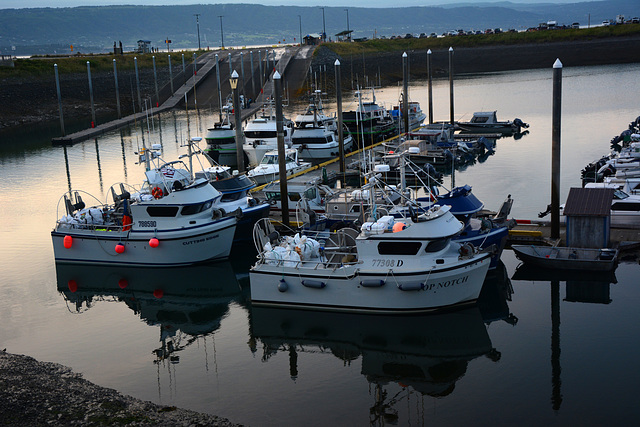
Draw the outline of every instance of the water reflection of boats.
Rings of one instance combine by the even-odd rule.
[[[512,325],[517,324],[518,318],[509,310],[508,303],[512,300],[513,290],[512,284],[505,266],[503,262],[499,261],[495,269],[489,271],[482,288],[477,304],[485,323],[489,324],[495,321],[504,321]]]
[[[534,282],[540,281],[544,282],[557,283],[562,281],[566,282],[566,301],[587,303],[608,304],[612,302],[610,295],[610,284],[618,283],[614,271],[586,271],[547,269],[524,264],[520,264],[516,269],[512,277],[513,280],[531,281]]]
[[[612,283],[617,283],[617,279],[615,275],[615,271],[593,271],[565,270],[551,269],[520,263],[512,276],[512,280],[533,281],[556,281],[575,282]]]
[[[159,360],[169,360],[174,363],[179,361],[176,353],[199,339],[212,333],[219,329],[221,320],[226,316],[230,303],[241,297],[241,290],[230,262],[219,262],[187,267],[169,268],[158,270],[124,267],[89,265],[73,265],[56,263],[57,289],[70,304],[69,309],[76,313],[83,313],[100,301],[123,302],[147,324],[160,326],[160,335],[161,347],[152,351]]]
[[[263,345],[262,361],[267,361],[278,352],[298,353],[317,352],[329,353],[350,363],[360,357],[362,361],[362,373],[370,383],[382,386],[393,382],[407,386],[420,393],[435,396],[444,396],[452,393],[456,382],[465,374],[469,361],[483,355],[490,355],[494,352],[480,312],[477,307],[437,315],[409,316],[386,316],[343,313],[312,312],[303,310],[251,307],[251,332]],[[296,357],[290,357],[292,377],[297,375]]]

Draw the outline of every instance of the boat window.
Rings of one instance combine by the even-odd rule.
[[[221,202],[228,202],[235,201],[240,199],[244,196],[243,192],[233,192],[235,193],[231,193],[223,194],[221,198]]]
[[[477,117],[473,117],[471,121],[473,123],[486,123],[488,119],[488,117],[486,116],[475,116]]]
[[[297,137],[293,136],[292,138],[293,144],[324,144],[331,141],[326,137]]]
[[[277,156],[267,156],[265,155],[261,161],[261,164],[277,164]]]
[[[611,207],[611,211],[640,211],[640,203],[630,203],[624,202],[626,203],[613,203]]]
[[[203,203],[185,206],[182,209],[181,214],[184,215],[192,215],[208,210],[212,205],[212,201],[208,201],[204,203]]]
[[[268,201],[279,201],[281,200],[280,193],[272,192],[265,192],[265,195]]]
[[[629,196],[628,194],[621,190],[615,190],[614,193],[614,199],[622,200],[628,198]]]
[[[449,243],[450,239],[446,238],[447,239],[440,239],[431,241],[427,244],[425,248],[425,252],[430,253],[438,252],[446,248]]]
[[[317,194],[316,192],[316,188],[314,187],[310,188],[309,187],[306,191],[305,189],[304,196],[305,198],[311,200],[315,199]]]
[[[294,202],[296,202],[300,200],[301,198],[300,194],[298,193],[288,193],[289,199],[290,200]]]
[[[234,137],[220,138],[212,138],[206,139],[207,144],[210,145],[216,145],[231,144],[235,144],[235,135]]]
[[[177,215],[179,208],[178,206],[150,206],[146,209],[149,217],[174,217]]]
[[[422,242],[396,242],[388,241],[386,242],[380,242],[378,245],[378,251],[380,255],[416,255],[422,246]]]
[[[246,137],[248,138],[261,139],[272,138],[276,138],[277,136],[277,132],[275,131],[266,131],[262,130],[264,131],[246,131],[244,132]]]
[[[359,213],[360,211],[360,205],[353,205],[350,210],[350,212]]]

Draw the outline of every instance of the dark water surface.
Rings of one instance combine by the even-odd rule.
[[[144,166],[137,165],[134,153],[143,141],[162,143],[166,160],[185,152],[179,146],[189,133],[203,135],[216,116],[210,111],[191,112],[188,127],[184,111],[176,111],[140,128],[124,129],[66,148],[50,147],[49,137],[31,133],[0,146],[0,209],[1,229],[0,348],[67,365],[90,381],[145,400],[213,413],[247,425],[507,425],[632,425],[640,416],[636,386],[640,381],[636,360],[640,349],[639,272],[637,261],[620,264],[613,277],[548,276],[522,269],[510,250],[503,254],[504,269],[488,277],[477,308],[433,316],[385,317],[251,309],[248,270],[255,256],[251,248],[239,248],[229,262],[178,269],[143,269],[55,266],[49,234],[59,214],[55,209],[61,194],[70,187],[86,190],[102,199],[113,182],[141,183]],[[496,209],[509,193],[515,200],[512,217],[532,219],[550,203],[551,69],[470,76],[456,80],[456,119],[469,118],[474,111],[497,110],[501,119],[518,117],[531,125],[528,136],[498,140],[495,155],[456,173],[456,184],[470,184],[489,209]],[[561,201],[565,200],[570,187],[580,185],[580,169],[609,151],[609,141],[639,115],[640,65],[563,69],[562,156]],[[441,81],[434,87],[435,119],[448,120],[448,82]],[[422,81],[411,86],[411,98],[427,107],[427,92]],[[392,87],[378,91],[378,99],[390,106],[398,99],[399,89]],[[78,292],[69,292],[69,280],[77,282]],[[356,107],[345,100],[345,110]],[[162,299],[153,295],[162,288]]]

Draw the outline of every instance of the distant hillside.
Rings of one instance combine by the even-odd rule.
[[[114,41],[122,41],[126,50],[132,50],[138,39],[150,40],[153,46],[166,51],[165,39],[171,39],[173,48],[178,49],[199,47],[195,14],[199,14],[199,29],[201,47],[220,46],[223,36],[225,46],[243,46],[298,42],[301,23],[303,35],[323,32],[323,13],[319,7],[266,6],[243,4],[219,4],[214,5],[166,6],[115,6],[60,8],[0,9],[0,52],[4,54],[23,55],[38,53],[71,52],[70,45],[74,46],[74,52],[103,52],[112,49]],[[349,8],[347,13],[343,7],[324,7],[324,20],[327,36],[333,38],[336,33],[347,29],[347,18],[354,37],[365,37],[428,33],[440,33],[455,29],[515,28],[524,29],[552,19],[563,25],[575,22],[597,24],[621,14],[628,17],[640,15],[637,5],[627,0],[611,0],[568,4],[526,4],[503,2],[497,4],[459,5],[452,7],[370,8]]]

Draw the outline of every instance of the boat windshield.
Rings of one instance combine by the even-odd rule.
[[[275,131],[250,131],[250,130],[244,132],[246,137],[249,138],[257,139],[276,138],[277,136],[277,132]]]
[[[265,155],[261,161],[261,164],[266,165],[264,164],[268,165],[277,164],[278,162],[277,156],[267,155]]]
[[[614,193],[614,199],[621,200],[623,200],[631,196],[628,195],[628,194],[621,190],[615,190]]]

